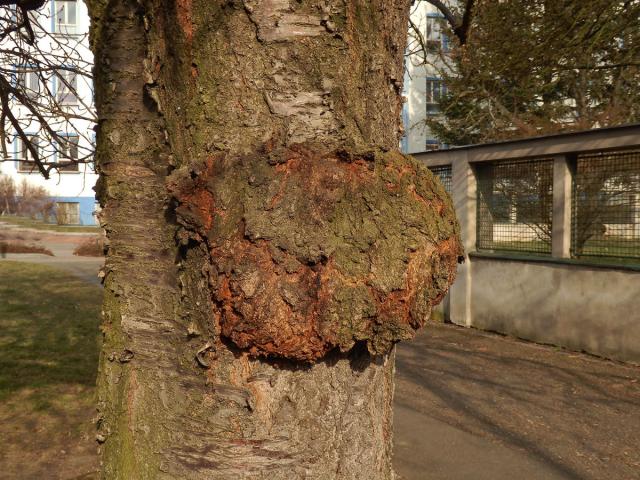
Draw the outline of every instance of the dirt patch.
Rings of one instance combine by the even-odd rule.
[[[51,406],[44,411],[25,409],[25,405],[30,405],[31,392],[25,389],[0,405],[0,461],[3,477],[15,480],[82,480],[97,479],[98,463],[94,427],[91,422],[94,411],[93,388],[74,386],[58,386],[50,395]]]
[[[39,242],[42,240],[42,235],[19,230],[8,229],[0,231],[0,256],[3,257],[9,253],[37,253],[51,256],[55,255],[51,251]]]
[[[42,254],[50,256],[54,256],[54,254],[48,249],[40,245],[30,244],[18,241],[0,241],[0,256],[4,257],[6,254],[11,253],[21,254],[24,253],[33,253]]]
[[[77,256],[83,256],[100,257],[104,256],[104,251],[105,245],[104,238],[100,236],[96,236],[84,240],[74,249],[73,254]]]
[[[12,241],[37,242],[41,242],[43,234],[23,230],[19,229],[13,229],[5,228],[0,231],[0,241]]]

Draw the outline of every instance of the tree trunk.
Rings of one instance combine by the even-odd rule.
[[[99,125],[96,160],[101,176],[97,189],[109,245],[105,271],[104,338],[99,377],[99,431],[104,479],[392,479],[391,450],[394,342],[412,336],[452,280],[460,249],[450,201],[426,171],[397,153],[408,0],[147,0],[89,0]]]

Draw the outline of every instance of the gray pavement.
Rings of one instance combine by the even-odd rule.
[[[395,446],[395,466],[399,479],[416,479],[450,480],[457,479],[490,480],[537,479],[551,480],[569,478],[559,474],[553,468],[538,460],[534,456],[469,433],[421,412],[407,405],[406,399],[399,399],[396,403],[394,412]]]
[[[90,283],[98,285],[101,283],[97,274],[105,259],[101,257],[85,257],[72,255],[74,250],[82,241],[96,235],[89,233],[63,233],[23,228],[0,223],[0,231],[10,231],[14,233],[18,232],[25,235],[28,243],[34,243],[42,245],[51,250],[54,256],[33,253],[25,254],[15,254],[9,253],[4,256],[0,256],[0,260],[10,260],[42,264],[60,268],[77,276]]]
[[[47,255],[37,254],[7,254],[4,258],[0,257],[0,261],[6,260],[42,264],[59,268],[69,272],[87,282],[92,284],[99,285],[101,284],[98,274],[100,267],[104,264],[104,259],[92,257],[61,256],[48,246],[56,256],[52,257]]]
[[[433,324],[426,327],[415,340],[398,345],[394,428],[396,472],[401,480],[504,480],[590,479],[625,480],[640,479],[640,368],[479,331],[448,325]]]

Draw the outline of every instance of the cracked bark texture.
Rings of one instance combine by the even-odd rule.
[[[96,159],[101,176],[97,189],[110,246],[105,267],[104,339],[99,378],[98,435],[105,479],[391,479],[393,342],[409,336],[448,287],[459,248],[450,202],[428,173],[397,153],[402,68],[409,0],[87,0],[91,16],[99,126]],[[322,309],[308,300],[321,297],[317,279],[341,257],[322,233],[316,250],[303,234],[298,245],[305,255],[275,241],[273,211],[305,196],[306,177],[322,180],[309,191],[307,207],[322,201],[324,187],[331,202],[331,181],[349,206],[350,180],[364,177],[368,186],[384,187],[384,198],[423,205],[420,232],[407,236],[419,243],[386,248],[400,269],[385,287],[382,274],[373,301],[339,321],[361,326],[331,333],[314,343],[318,325],[306,322]],[[369,213],[348,207],[345,219],[366,226],[356,231],[353,241],[369,230],[370,240],[360,254],[370,257],[370,246],[394,236],[382,225],[370,230]],[[242,325],[248,317],[268,325],[284,304],[298,321],[283,326],[301,332],[290,341],[271,330]],[[374,320],[390,298],[404,320],[391,336],[374,337]],[[302,218],[309,211],[291,211],[293,229],[308,235],[314,228]],[[357,283],[363,273],[340,266],[340,275],[326,277]],[[247,186],[265,176],[261,198],[247,195]],[[283,299],[269,306],[268,297],[255,294],[267,285]],[[289,291],[275,279],[275,271],[292,279]],[[319,222],[326,227],[328,210],[319,209]],[[217,160],[228,167],[204,174]],[[428,293],[422,303],[414,301],[418,290]],[[254,268],[264,262],[271,277]],[[395,173],[385,170],[386,161],[396,164]],[[179,188],[186,176],[193,188]],[[240,293],[247,306],[231,300]],[[427,253],[415,261],[412,252]],[[243,307],[246,317],[234,318]]]
[[[336,348],[345,353],[363,341],[371,355],[386,355],[397,341],[412,338],[430,315],[432,307],[440,302],[455,274],[456,261],[461,252],[451,203],[425,167],[395,151],[351,155],[344,151],[318,155],[319,146],[296,144],[285,149],[267,150],[235,158],[223,153],[211,156],[202,164],[176,170],[167,184],[178,202],[177,219],[186,227],[185,240],[207,245],[211,263],[209,278],[215,320],[222,336],[253,355],[314,362]]]

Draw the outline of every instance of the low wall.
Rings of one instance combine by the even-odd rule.
[[[640,272],[571,264],[532,262],[485,257],[472,254],[469,260],[472,280],[470,286],[471,326],[503,333],[538,342],[562,346],[574,350],[587,352],[612,359],[640,363]]]

